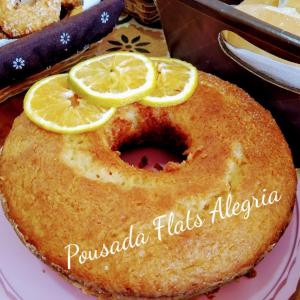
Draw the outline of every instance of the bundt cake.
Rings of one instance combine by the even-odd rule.
[[[295,200],[296,184],[296,175],[288,145],[270,113],[263,108],[240,89],[211,75],[199,72],[199,85],[193,96],[185,103],[174,107],[150,108],[137,103],[122,107],[108,123],[94,132],[76,135],[62,135],[49,132],[36,126],[23,114],[16,119],[4,146],[0,160],[0,190],[3,195],[3,206],[6,214],[24,243],[38,256],[82,289],[101,298],[125,299],[174,298],[185,298],[208,292],[246,273],[274,247],[290,220]],[[184,159],[181,163],[169,162],[161,172],[139,169],[121,160],[120,154],[125,148],[136,144],[148,144],[172,147],[184,155]]]

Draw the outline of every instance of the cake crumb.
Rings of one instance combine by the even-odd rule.
[[[154,170],[155,169],[159,171],[162,171],[163,169],[162,165],[161,165],[158,163],[157,162],[154,166]]]
[[[257,273],[255,269],[251,269],[250,271],[245,274],[245,277],[250,278],[248,279],[255,278],[257,274]]]
[[[203,159],[208,157],[208,154],[206,153],[203,153],[199,156]]]
[[[201,156],[206,155],[203,152],[204,148],[203,146],[199,146],[195,151],[191,152],[190,153],[190,149],[188,149],[182,154],[187,155],[187,161],[191,161],[192,160],[197,156],[200,154],[202,159],[203,157]]]
[[[175,162],[171,162],[173,161],[169,162],[166,164],[164,169],[166,172],[170,172],[175,171],[179,169],[180,169],[180,164]]]
[[[148,164],[148,158],[145,156],[143,156],[140,161],[138,165],[139,168],[143,168],[147,166]]]
[[[127,220],[127,217],[124,215],[121,215],[120,219],[123,223],[124,222]]]

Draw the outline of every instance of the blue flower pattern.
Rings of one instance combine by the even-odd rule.
[[[24,68],[25,66],[25,61],[22,57],[19,57],[15,58],[12,64],[13,68],[16,70],[20,70]]]
[[[63,32],[60,36],[60,41],[62,45],[66,45],[70,42],[71,38],[70,34],[65,32]]]
[[[102,24],[104,24],[108,22],[109,21],[109,17],[110,17],[108,13],[108,12],[105,11],[101,13],[100,19]]]

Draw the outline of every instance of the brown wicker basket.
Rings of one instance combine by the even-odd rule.
[[[159,21],[159,15],[153,0],[125,0],[125,8],[128,13],[136,18],[137,20],[146,25],[149,25]]]

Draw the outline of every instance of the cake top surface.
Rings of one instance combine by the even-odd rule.
[[[151,108],[136,104],[120,108],[114,117],[103,127],[94,132],[78,135],[60,135],[40,129],[28,120],[24,114],[17,118],[5,144],[0,160],[0,189],[6,201],[4,206],[8,216],[16,225],[25,242],[33,246],[48,263],[57,266],[72,279],[95,290],[103,290],[113,294],[151,297],[190,294],[196,291],[205,291],[246,272],[276,243],[289,221],[295,198],[296,178],[289,148],[271,115],[240,89],[213,76],[200,72],[200,84],[194,95],[184,104],[167,108]],[[138,141],[165,143],[182,147],[187,158],[181,163],[169,163],[161,173],[138,169],[121,160],[118,152],[123,146]],[[140,246],[122,248],[123,241],[131,235],[133,243],[139,238]],[[93,260],[87,259],[89,250],[97,250],[98,259]],[[73,253],[78,249],[78,253],[68,260],[68,249]],[[87,256],[80,261],[79,256],[84,250]]]

